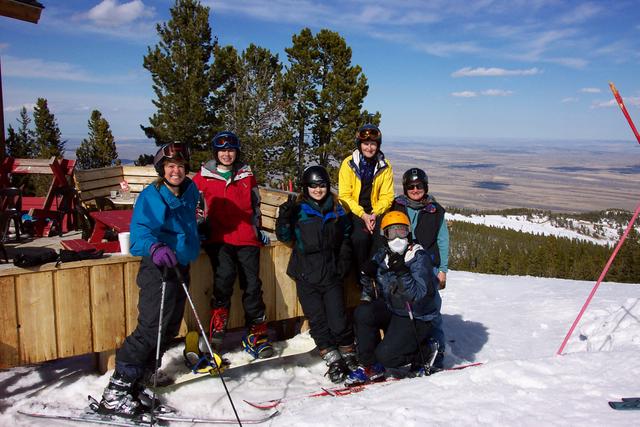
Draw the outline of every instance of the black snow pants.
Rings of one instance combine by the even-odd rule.
[[[256,246],[237,246],[224,243],[218,244],[206,244],[204,248],[210,259],[214,273],[213,292],[211,303],[211,308],[222,307],[230,308],[234,285],[237,275],[239,279],[239,285],[243,292],[242,299],[246,325],[248,326],[265,317],[265,305],[263,299],[262,284],[259,274],[260,248]]]
[[[356,309],[354,315],[358,355],[361,363],[366,366],[379,362],[387,368],[396,368],[412,363],[422,363],[417,342],[423,343],[431,335],[432,323],[415,319],[415,331],[413,322],[409,317],[399,316],[391,312],[382,299],[377,299],[369,303],[362,303]],[[384,330],[384,339],[380,339],[380,329]],[[423,348],[423,356],[427,356]]]
[[[310,323],[310,333],[319,350],[329,349],[353,344],[354,339],[352,327],[347,320],[345,309],[343,285],[340,281],[331,281],[312,284],[297,280],[296,285],[298,297],[304,313]]]
[[[116,353],[116,370],[129,378],[134,380],[142,377],[146,370],[154,370],[158,332],[162,287],[162,272],[152,261],[150,257],[143,257],[140,266],[137,278],[137,284],[139,288],[138,317],[137,327],[125,340],[122,346]],[[168,269],[163,312],[161,347],[161,356],[166,351],[169,341],[178,334],[184,311],[186,296],[181,283],[178,279],[173,269]],[[188,286],[189,282],[189,266],[179,266],[182,276]]]

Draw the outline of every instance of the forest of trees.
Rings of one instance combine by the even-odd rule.
[[[595,281],[599,276],[612,251],[611,247],[561,237],[536,235],[517,231],[457,221],[449,221],[450,241],[450,254],[449,267],[456,270],[505,275],[525,275]],[[640,277],[640,235],[632,229],[604,280],[611,281],[637,283]]]
[[[213,38],[209,22],[209,9],[195,0],[177,0],[171,10],[171,20],[156,26],[160,41],[148,50],[144,58],[144,66],[151,74],[157,111],[142,128],[147,136],[154,139],[157,145],[172,141],[188,142],[192,149],[192,170],[211,157],[210,142],[215,133],[222,130],[231,130],[239,136],[242,144],[242,156],[252,167],[260,184],[272,184],[300,177],[304,168],[310,164],[324,164],[335,179],[340,161],[354,149],[354,135],[358,127],[368,121],[379,123],[381,114],[363,110],[362,105],[368,91],[367,80],[360,66],[351,64],[352,51],[338,33],[324,29],[314,34],[307,28],[292,36],[292,45],[284,49],[287,55],[287,65],[283,64],[278,56],[265,48],[251,44],[242,53],[232,46],[222,46]]]

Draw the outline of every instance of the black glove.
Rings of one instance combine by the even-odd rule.
[[[409,269],[406,265],[404,261],[404,255],[394,253],[389,254],[388,265],[388,269],[399,275],[407,273],[411,273]]]
[[[279,206],[278,218],[284,220],[285,222],[290,223],[293,215],[294,215],[294,209],[296,202],[290,198],[285,202]]]
[[[375,279],[377,275],[378,265],[371,259],[370,259],[364,263],[361,268],[361,274],[370,278],[371,278]]]

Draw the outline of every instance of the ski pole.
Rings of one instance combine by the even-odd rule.
[[[174,269],[177,277],[182,286],[190,306],[199,328],[201,336],[202,336],[206,344],[207,348],[211,355],[216,369],[232,408],[239,426],[242,427],[242,423],[238,414],[232,398],[226,384],[219,366],[215,361],[214,352],[208,339],[205,332],[186,284],[177,265]]]
[[[430,369],[432,364],[435,359],[434,355],[428,365],[427,364],[418,336],[416,322],[413,313],[411,305],[407,300],[405,304],[409,316],[412,323],[415,340],[417,345],[420,357],[422,364],[425,368],[425,374],[430,376]],[[437,355],[437,347],[435,353],[433,354]]]
[[[154,422],[154,418],[156,398],[156,392],[158,372],[159,366],[161,342],[162,338],[162,330],[163,316],[164,304],[167,281],[167,267],[165,266],[162,273],[161,296],[157,340],[155,362],[153,388],[151,411],[151,419],[150,423],[153,427]]]
[[[612,92],[623,114],[627,120],[639,144],[640,142],[640,135],[637,130],[626,108],[622,98],[612,81],[609,85]]]

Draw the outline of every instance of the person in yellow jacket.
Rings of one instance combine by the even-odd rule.
[[[353,227],[351,237],[353,248],[353,256],[356,263],[358,275],[358,283],[361,283],[361,267],[370,258],[373,241],[374,230],[379,229],[379,220],[390,208],[394,199],[393,174],[391,165],[380,149],[382,138],[380,129],[372,124],[365,124],[359,128],[356,134],[356,150],[342,162],[339,172],[339,200],[350,210]],[[367,299],[363,292],[363,299]]]

